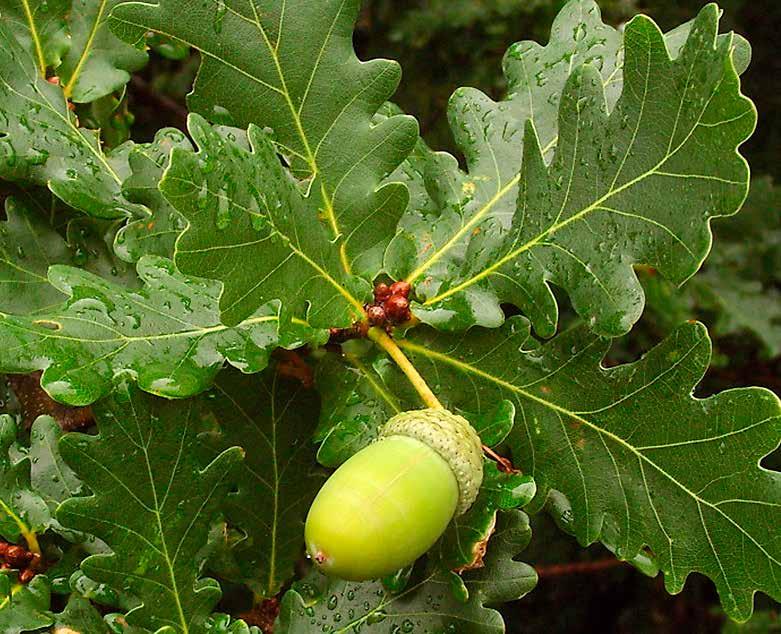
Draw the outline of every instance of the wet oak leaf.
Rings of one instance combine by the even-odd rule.
[[[484,477],[479,494],[475,502],[466,513],[453,519],[436,547],[440,566],[445,570],[452,570],[459,573],[482,567],[487,548],[494,548],[493,537],[499,513],[524,506],[534,498],[537,489],[531,476],[518,473],[505,473],[499,470],[495,462],[486,459],[484,466]]]
[[[256,597],[271,598],[294,576],[294,566],[301,555],[304,541],[304,521],[310,505],[324,480],[324,471],[317,467],[314,457],[315,449],[309,440],[315,425],[319,401],[317,393],[292,380],[282,378],[271,368],[262,375],[249,376],[226,372],[220,375],[210,395],[209,404],[217,422],[217,429],[210,437],[208,445],[218,453],[231,446],[242,446],[245,451],[244,461],[236,465],[231,481],[234,488],[225,498],[222,507],[230,527],[243,535],[232,547],[236,570],[226,570],[226,578],[250,586]]]
[[[725,610],[734,618],[746,620],[751,613],[754,593],[760,591],[778,599],[781,562],[776,528],[781,520],[781,473],[758,466],[761,459],[775,449],[781,440],[781,409],[778,397],[768,390],[753,388],[728,390],[705,399],[694,398],[691,393],[710,363],[710,340],[702,324],[684,324],[637,362],[606,369],[600,364],[611,343],[581,327],[565,332],[544,346],[533,341],[528,321],[516,316],[498,330],[471,329],[468,337],[422,330],[400,345],[426,377],[436,376],[442,387],[439,397],[447,407],[473,410],[503,398],[515,402],[516,423],[506,443],[511,448],[513,463],[536,480],[540,505],[553,490],[563,493],[570,506],[563,520],[583,545],[603,539],[621,559],[631,560],[647,545],[654,554],[670,593],[680,592],[688,575],[695,571],[709,576],[715,583]]]
[[[0,369],[7,373],[26,373],[43,369],[42,386],[56,400],[71,405],[88,405],[109,392],[120,376],[132,377],[146,391],[171,398],[184,398],[205,390],[226,361],[245,372],[257,372],[266,366],[271,351],[277,347],[297,347],[310,340],[317,340],[317,333],[300,323],[292,325],[284,336],[278,336],[278,307],[270,303],[232,329],[220,322],[218,306],[219,287],[215,282],[190,279],[176,272],[170,260],[148,256],[139,261],[138,272],[145,285],[143,289],[134,291],[73,267],[56,266],[49,269],[49,279],[56,288],[70,297],[58,310],[30,317],[19,317],[0,313]]]
[[[269,301],[278,300],[282,305],[281,328],[285,329],[291,318],[304,319],[314,328],[346,327],[363,318],[363,304],[370,291],[368,282],[354,278],[342,271],[338,247],[329,236],[327,229],[306,206],[306,200],[297,182],[281,163],[269,136],[252,124],[246,134],[238,130],[213,128],[199,115],[190,115],[187,126],[198,147],[197,153],[175,148],[160,188],[167,199],[190,223],[176,242],[175,262],[181,272],[222,281],[223,289],[220,299],[221,318],[227,325],[235,325]]]
[[[51,285],[47,276],[48,267],[52,264],[65,264],[71,262],[72,252],[63,238],[51,227],[50,223],[23,199],[13,196],[5,200],[6,221],[0,222],[0,311],[15,314],[28,314],[57,305],[64,299],[63,293]]]
[[[121,183],[129,173],[126,157],[133,143],[126,143],[107,153],[102,149],[98,132],[78,127],[75,116],[69,109],[62,87],[48,82],[38,72],[33,52],[24,48],[15,38],[7,23],[0,22],[0,177],[13,181],[25,181],[47,187],[68,205],[89,215],[105,218],[117,218],[137,212],[142,215],[143,209],[125,199],[121,191]]]
[[[108,23],[111,10],[121,0],[74,0],[70,11],[68,24],[71,37],[71,46],[55,72],[60,78],[66,96],[76,103],[88,103],[122,89],[130,79],[130,74],[142,68],[147,62],[146,52],[124,42],[111,32]]]
[[[58,66],[70,47],[70,42],[67,19],[71,4],[70,0],[7,0],[3,5],[3,10],[0,14],[0,23],[5,24],[8,29],[25,49],[33,54],[39,74],[45,76],[47,68]]]
[[[50,612],[50,590],[48,582],[44,577],[35,577],[28,586],[17,585],[11,586],[10,579],[6,574],[0,577],[0,630],[5,634],[20,634],[24,632],[38,631],[52,625],[52,616]]]
[[[313,436],[314,440],[320,444],[316,459],[326,467],[336,468],[350,457],[375,439],[382,424],[405,408],[407,395],[399,396],[397,386],[391,387],[385,383],[381,371],[387,360],[384,356],[370,353],[365,356],[349,350],[348,345],[342,354],[329,354],[318,361],[315,370],[315,382],[322,399],[319,422]]]
[[[10,543],[18,543],[33,551],[39,551],[38,533],[43,532],[52,525],[52,515],[40,492],[36,491],[31,482],[31,460],[27,457],[18,457],[12,447],[17,439],[17,426],[12,416],[0,414],[0,536]]]
[[[116,7],[111,16],[112,28],[122,38],[140,45],[149,30],[196,49],[201,55],[201,66],[192,92],[188,98],[189,108],[213,122],[246,127],[250,124],[274,130],[274,142],[299,179],[310,179],[306,204],[309,216],[321,215],[331,241],[336,241],[343,272],[374,277],[381,267],[383,254],[408,200],[406,188],[396,183],[382,185],[382,180],[400,164],[417,138],[417,123],[409,116],[391,116],[375,126],[371,118],[396,89],[401,73],[397,63],[387,60],[359,61],[353,49],[352,32],[360,0],[274,0],[263,2],[232,0],[205,3],[162,0],[156,3],[127,2]]]
[[[114,247],[118,256],[128,262],[135,262],[145,255],[156,255],[173,259],[175,241],[186,225],[184,218],[164,197],[158,186],[165,170],[168,166],[172,149],[192,150],[192,146],[184,133],[174,128],[164,128],[156,133],[153,142],[145,144],[137,144],[130,153],[128,159],[131,173],[123,184],[123,190],[128,199],[145,206],[150,212],[140,218],[131,220],[118,232]]]
[[[511,90],[507,100],[496,103],[474,90],[458,91],[452,101],[451,118],[471,169],[467,175],[459,171],[455,159],[442,153],[429,156],[423,178],[441,212],[417,231],[415,223],[395,239],[385,258],[393,274],[415,283],[420,304],[413,309],[420,318],[440,328],[462,329],[475,324],[496,327],[505,319],[499,304],[512,302],[528,314],[539,334],[549,336],[555,332],[558,309],[548,283],[553,282],[567,290],[577,311],[602,333],[614,336],[627,332],[642,312],[643,292],[631,268],[635,263],[651,264],[676,284],[695,274],[711,245],[709,219],[737,212],[747,192],[748,168],[736,149],[753,130],[756,117],[752,103],[741,95],[735,62],[743,69],[749,52],[743,40],[717,34],[718,10],[711,4],[691,23],[665,37],[650,19],[639,15],[626,26],[621,47],[618,32],[601,24],[594,3],[572,0],[556,21],[550,45],[543,47],[526,41],[511,48],[504,62]]]
[[[207,632],[206,622],[221,594],[218,583],[201,575],[208,554],[204,550],[210,526],[219,512],[219,505],[229,486],[228,476],[243,454],[239,448],[227,449],[207,465],[201,464],[199,433],[203,412],[196,398],[180,403],[155,398],[124,384],[94,407],[99,431],[97,436],[75,433],[65,436],[59,444],[65,460],[93,493],[89,497],[70,498],[60,506],[56,517],[64,526],[94,534],[112,550],[111,554],[92,555],[82,563],[82,569],[90,578],[136,596],[142,602],[127,614],[127,623],[155,630],[168,626],[173,632],[199,634]]]

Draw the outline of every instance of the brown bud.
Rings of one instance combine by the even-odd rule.
[[[410,319],[409,301],[405,297],[398,295],[394,295],[385,302],[385,312],[389,320],[395,323],[402,323]]]
[[[41,568],[42,559],[41,555],[37,553],[33,553],[29,564],[29,568],[33,570],[37,570]]]
[[[393,283],[390,287],[390,291],[392,295],[399,295],[405,298],[409,297],[411,290],[411,286],[409,282],[403,281],[398,281]]]
[[[22,568],[28,564],[32,557],[32,553],[26,551],[23,547],[16,545],[12,545],[7,549],[6,558],[7,562],[14,568]]]
[[[372,325],[378,325],[384,323],[386,319],[386,313],[385,309],[381,306],[377,305],[371,305],[366,309],[367,317],[369,321]]]
[[[9,543],[2,541],[0,541],[0,557],[4,557],[5,556],[10,545]]]
[[[26,584],[30,582],[34,578],[36,573],[30,569],[23,569],[19,574],[19,582],[22,584]]]
[[[4,563],[0,563],[0,570],[7,570],[11,568],[10,564],[6,563],[8,562],[2,562]]]
[[[391,296],[392,292],[388,285],[384,283],[380,283],[376,285],[374,291],[374,295],[375,301],[379,302],[383,302]]]

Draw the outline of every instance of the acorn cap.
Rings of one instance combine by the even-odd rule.
[[[459,488],[459,500],[455,515],[461,515],[469,509],[477,497],[483,478],[483,465],[482,444],[478,435],[468,420],[445,409],[430,408],[399,413],[387,421],[380,431],[380,437],[388,437],[398,435],[412,437],[424,443],[433,449],[448,463],[456,477]]]

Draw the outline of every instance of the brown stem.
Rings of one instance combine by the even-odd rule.
[[[505,473],[521,473],[521,470],[515,468],[510,460],[494,452],[490,447],[483,445],[482,448],[487,455],[497,462],[499,470]]]

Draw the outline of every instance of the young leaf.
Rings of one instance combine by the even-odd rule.
[[[28,207],[26,201],[16,197],[10,197],[5,200],[6,220],[0,224],[0,310],[13,314],[28,314],[57,305],[64,299],[64,295],[50,283],[47,274],[50,264],[65,264],[71,261],[72,253],[65,241],[51,226],[45,218]]]
[[[314,449],[309,440],[315,424],[319,405],[316,392],[304,389],[300,384],[281,379],[276,372],[267,372],[264,377],[246,376],[234,372],[221,374],[211,394],[210,406],[220,426],[209,446],[219,452],[236,445],[245,447],[245,460],[236,466],[235,473],[231,479],[236,489],[227,495],[222,507],[230,526],[239,530],[244,537],[233,546],[236,571],[227,578],[248,585],[258,597],[273,597],[293,575],[295,563],[302,554],[304,539],[304,521],[310,505],[323,481],[323,473],[318,473],[314,457]]]
[[[148,255],[138,263],[138,273],[146,286],[137,293],[75,268],[58,266],[50,269],[49,278],[54,287],[71,297],[60,309],[31,317],[18,317],[0,313],[0,370],[9,373],[25,373],[44,369],[41,384],[53,398],[71,405],[88,405],[109,392],[116,377],[127,372],[145,391],[173,398],[190,396],[207,388],[225,360],[245,372],[257,372],[266,366],[270,352],[276,347],[301,345],[304,340],[317,339],[317,335],[304,325],[298,324],[283,337],[277,336],[278,308],[273,304],[266,305],[236,327],[230,328],[220,323],[217,302],[219,290],[216,283],[191,280],[176,272],[170,261]]]
[[[8,452],[16,439],[17,427],[12,417],[7,415],[0,415],[0,536],[12,543],[16,543],[23,539],[27,549],[40,552],[36,533],[43,531],[51,525],[52,517],[45,502],[37,491],[33,490],[30,481],[30,461],[27,457],[17,460]]]
[[[5,23],[9,31],[13,33],[24,49],[34,54],[37,70],[41,77],[45,77],[47,67],[57,67],[70,46],[70,42],[66,19],[72,3],[68,0],[9,0],[3,4],[3,11],[0,15],[0,24]]]
[[[91,578],[128,591],[140,599],[141,604],[127,614],[128,623],[155,630],[167,625],[173,632],[198,634],[206,632],[205,623],[220,595],[218,583],[200,576],[206,557],[204,550],[209,529],[217,513],[222,496],[227,492],[229,473],[242,456],[239,448],[226,450],[205,467],[198,460],[198,425],[203,413],[195,399],[183,403],[171,402],[145,395],[124,384],[94,407],[100,435],[68,434],[61,442],[62,455],[94,494],[88,497],[70,499],[61,505],[57,516],[62,525],[94,534],[112,548],[112,554],[91,556],[82,563],[82,569]]]
[[[0,23],[0,177],[15,181],[24,180],[47,187],[57,196],[74,208],[96,217],[113,218],[144,211],[124,199],[121,193],[121,181],[128,175],[127,155],[132,144],[125,144],[106,154],[102,150],[97,132],[79,128],[74,116],[69,110],[62,88],[46,81],[37,71],[34,54],[17,42],[8,25]]]
[[[580,328],[564,333],[543,347],[533,343],[526,320],[514,317],[499,331],[472,330],[468,338],[425,331],[400,344],[426,376],[435,377],[445,406],[475,410],[503,399],[513,400],[517,412],[515,428],[508,440],[515,465],[535,478],[543,502],[551,489],[562,492],[571,503],[570,528],[583,544],[590,544],[609,532],[619,558],[631,559],[646,545],[654,552],[670,592],[678,593],[691,571],[703,572],[715,582],[725,609],[735,618],[744,619],[750,615],[755,591],[781,598],[778,582],[781,559],[775,528],[781,520],[781,474],[757,466],[760,460],[778,446],[781,435],[781,409],[774,393],[758,388],[730,390],[700,401],[690,395],[710,361],[710,340],[700,324],[685,324],[638,362],[605,370],[600,363],[610,344]]]
[[[53,515],[60,503],[80,493],[82,489],[82,482],[64,461],[59,451],[58,443],[63,434],[60,426],[51,416],[41,416],[36,419],[31,428],[29,453],[31,465],[30,481],[33,489],[45,500]]]
[[[314,441],[321,443],[317,455],[317,460],[325,466],[335,468],[376,438],[378,429],[383,423],[406,408],[406,402],[402,405],[392,389],[386,385],[375,363],[381,368],[387,361],[383,356],[373,360],[372,355],[367,358],[346,349],[342,355],[328,354],[317,363],[315,378],[322,400],[319,423],[314,435]]]
[[[147,29],[172,38],[200,51],[202,63],[189,103],[190,109],[216,122],[246,127],[251,124],[274,129],[276,147],[288,158],[294,174],[301,179],[311,179],[307,207],[309,215],[322,214],[331,241],[337,242],[344,272],[373,277],[381,266],[382,255],[407,202],[406,190],[398,184],[381,185],[381,180],[396,168],[415,143],[417,124],[411,117],[393,116],[379,125],[372,125],[372,117],[396,88],[401,74],[398,65],[387,60],[359,61],[352,48],[352,26],[360,5],[359,0],[323,0],[316,3],[305,0],[277,0],[261,3],[227,0],[190,7],[184,15],[177,0],[162,0],[156,3],[126,2],[112,12],[112,29],[127,41],[141,42]]]
[[[53,634],[109,634],[110,630],[98,611],[88,600],[74,594],[70,596],[64,611],[54,616]]]
[[[489,607],[522,597],[534,588],[538,576],[531,567],[514,559],[527,545],[531,535],[527,516],[518,510],[502,516],[495,539],[496,543],[487,555],[485,568],[465,574],[465,583],[469,590],[469,599],[464,603],[459,602],[451,591],[449,574],[432,570],[427,570],[422,579],[395,595],[388,592],[379,582],[355,584],[325,577],[315,572],[303,582],[295,585],[285,594],[275,632],[286,634],[312,631],[314,625],[327,625],[334,634],[346,634],[353,631],[380,632],[409,632],[416,631],[457,632],[461,634],[496,634],[504,631],[504,623],[500,614]]]
[[[179,148],[184,151],[193,149],[191,143],[182,132],[174,128],[165,128],[158,131],[152,143],[136,145],[129,155],[129,166],[132,174],[123,182],[123,190],[128,199],[145,206],[152,212],[143,217],[131,221],[119,231],[116,239],[115,248],[118,255],[128,262],[135,262],[145,255],[156,255],[173,259],[175,241],[186,225],[184,218],[164,197],[158,186],[168,165],[172,149]]]
[[[234,326],[268,301],[281,300],[284,322],[296,316],[314,327],[345,327],[363,317],[362,298],[368,294],[368,285],[364,282],[357,299],[350,291],[351,279],[340,267],[338,248],[328,236],[327,230],[309,210],[297,184],[282,166],[268,136],[252,124],[246,137],[250,150],[237,131],[215,130],[198,115],[191,115],[188,123],[191,134],[199,147],[198,153],[175,149],[160,188],[170,203],[189,221],[189,225],[176,244],[176,264],[183,273],[221,280],[224,287],[220,300],[222,321]]]
[[[69,23],[71,34],[71,45],[61,64],[56,70],[64,89],[65,96],[75,102],[82,103],[90,102],[123,88],[130,78],[130,73],[141,68],[146,64],[147,56],[145,52],[118,39],[108,28],[108,18],[113,7],[119,4],[119,0],[74,0],[69,16]]]
[[[19,634],[47,627],[53,623],[49,610],[50,606],[50,593],[48,582],[45,577],[37,576],[28,586],[18,585],[11,587],[9,577],[3,574],[0,578],[0,630],[5,634]]]
[[[542,93],[531,88],[533,75],[540,87],[566,79],[558,108],[558,123],[552,123],[550,105],[528,120],[522,135],[520,127],[529,114],[509,125],[507,101],[492,107],[470,93],[455,99],[454,119],[463,123],[475,172],[462,176],[451,156],[438,155],[430,167],[435,195],[446,209],[444,233],[457,226],[445,241],[415,247],[413,238],[402,233],[390,248],[385,262],[394,275],[416,283],[421,305],[415,314],[437,326],[456,330],[476,323],[496,327],[503,319],[500,302],[514,303],[529,315],[541,336],[554,334],[558,311],[547,282],[551,281],[567,289],[578,312],[592,321],[598,331],[614,336],[626,332],[642,312],[642,292],[631,265],[648,262],[677,284],[695,273],[710,247],[709,218],[736,212],[745,197],[748,171],[736,149],[754,129],[754,106],[741,95],[732,57],[734,48],[731,37],[717,37],[718,12],[714,4],[706,7],[692,25],[685,43],[672,59],[663,35],[650,20],[640,15],[625,27],[621,95],[615,102],[615,57],[609,55],[614,32],[595,23],[595,17],[575,19],[578,9],[592,4],[571,2],[554,31],[555,39],[545,50],[525,42],[515,49],[525,74],[517,87],[527,87],[532,106]],[[511,93],[510,105],[519,102],[523,93]],[[517,172],[523,135],[523,170]],[[555,147],[552,162],[546,166],[546,156]],[[507,158],[512,147],[519,158]]]

